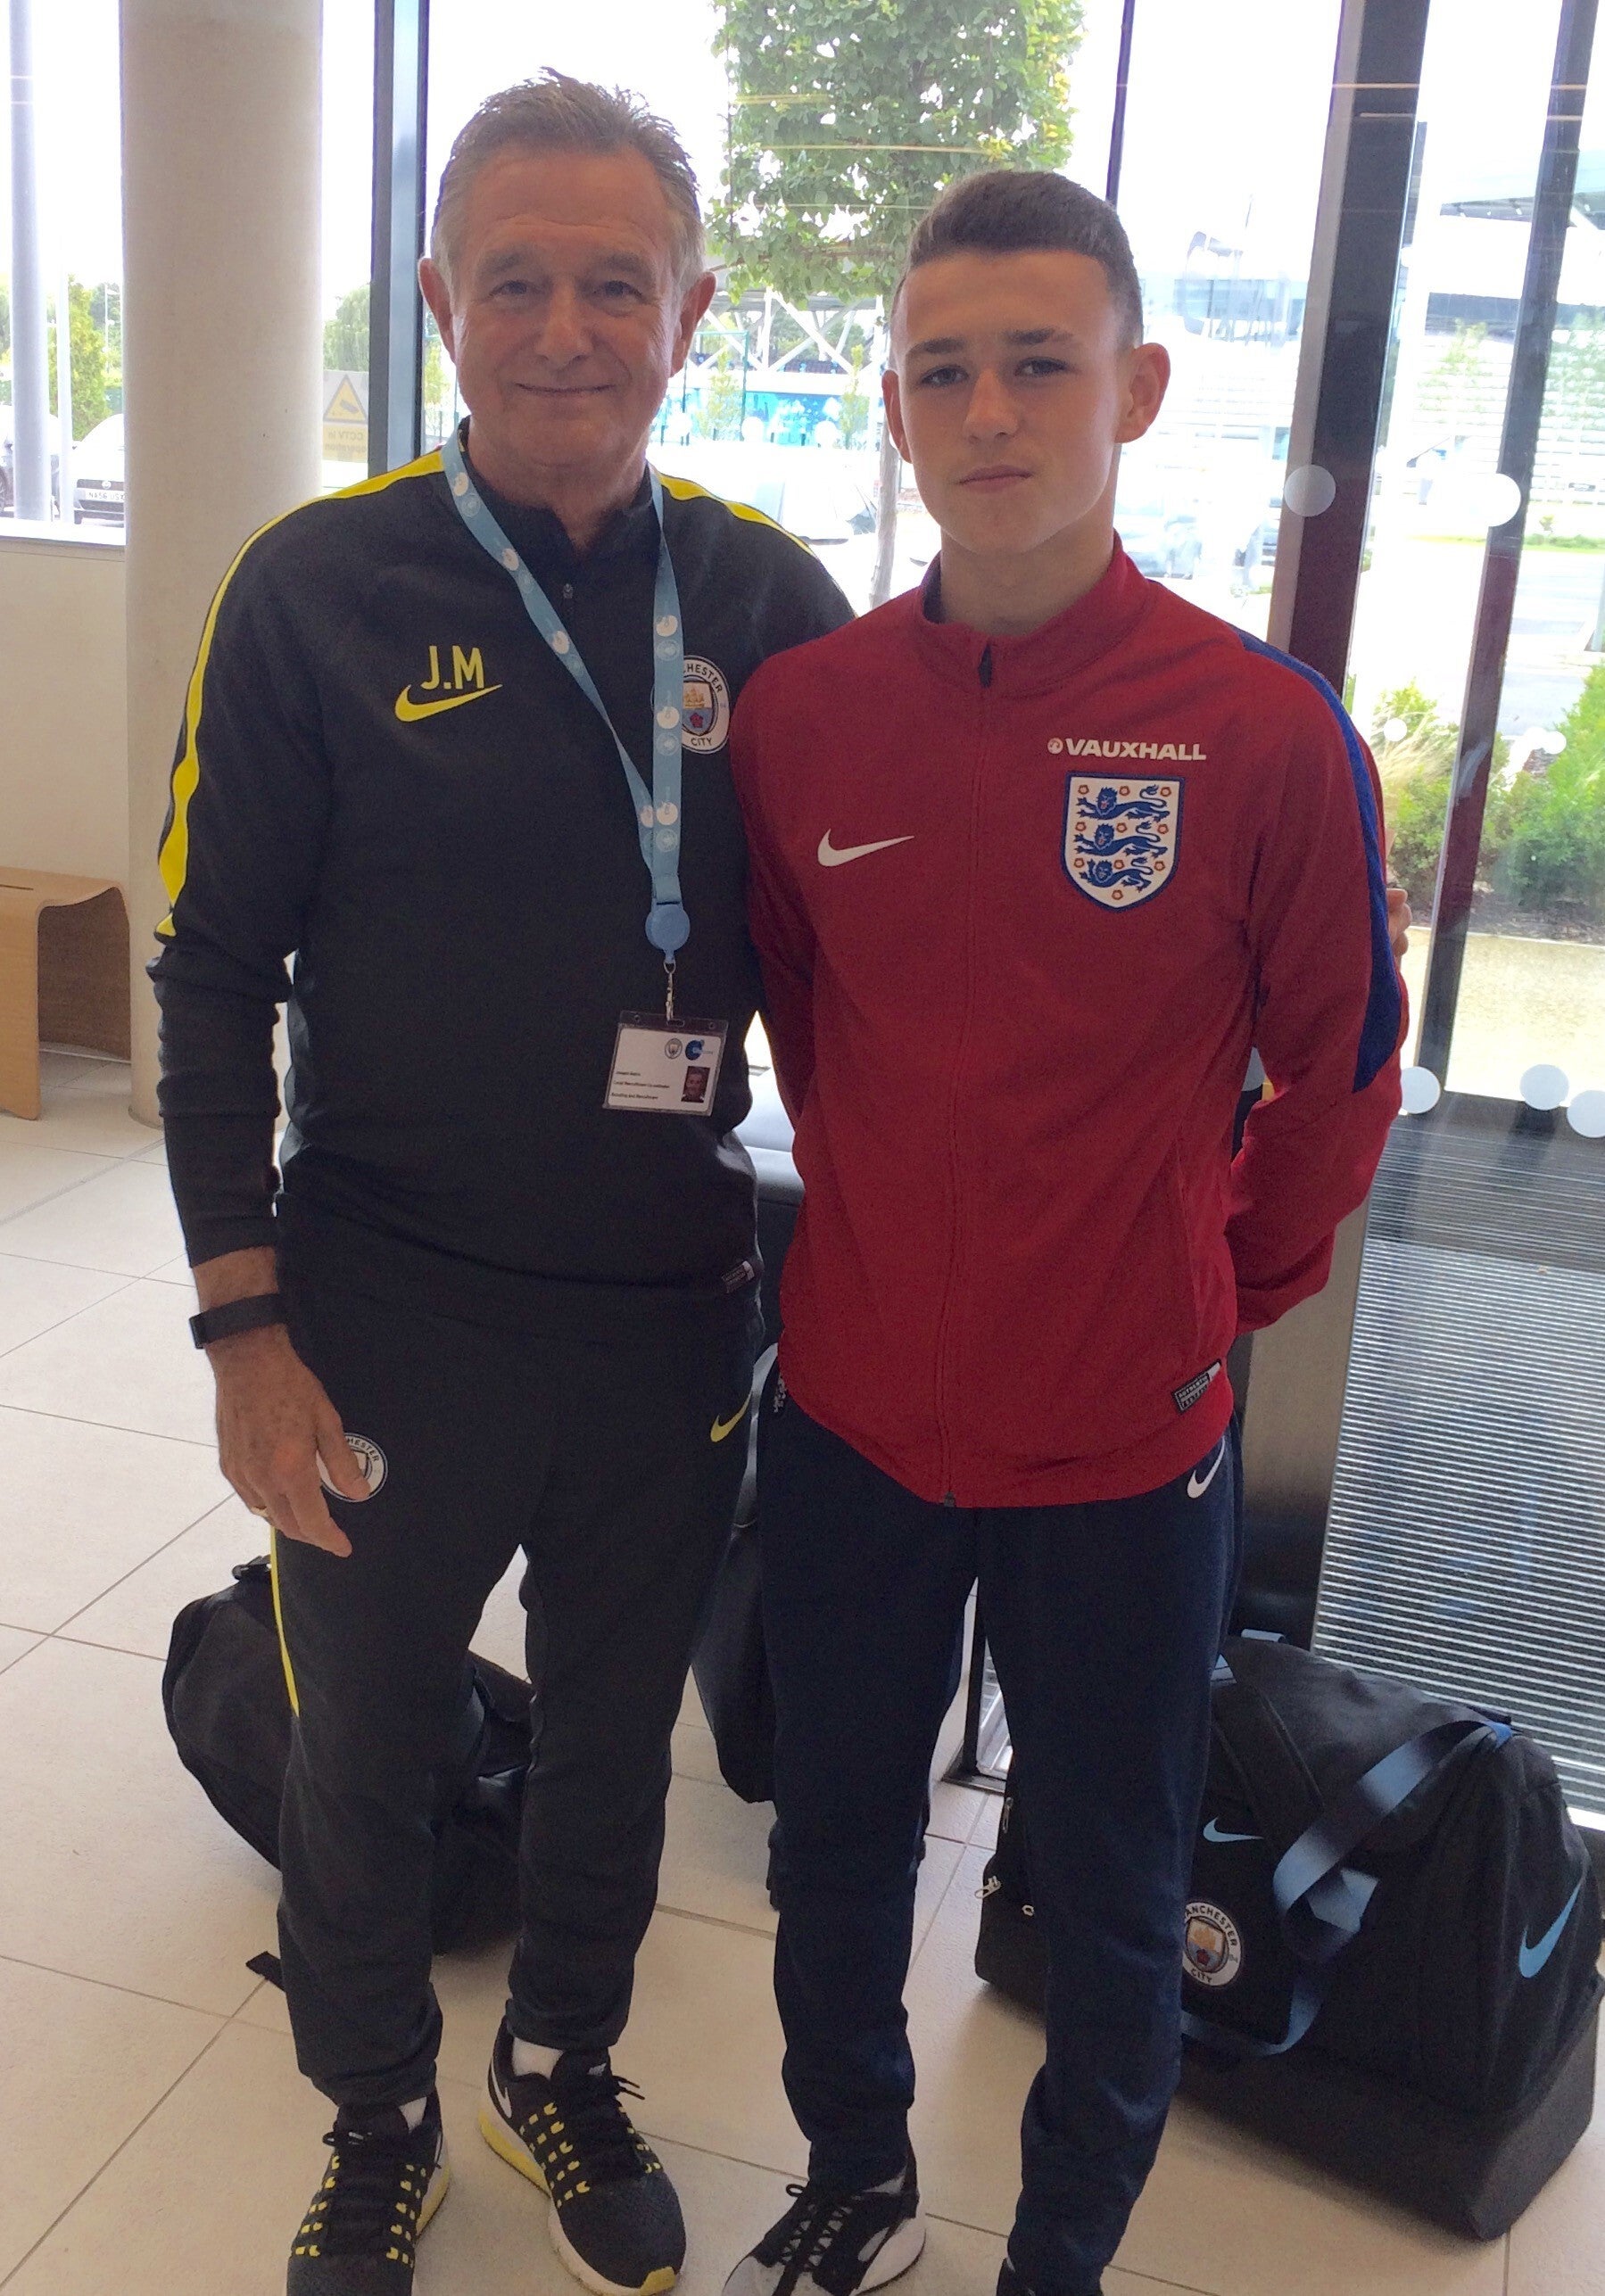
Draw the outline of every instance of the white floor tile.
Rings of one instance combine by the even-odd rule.
[[[0,1223],[6,1223],[27,1210],[114,1169],[114,1159],[58,1149],[37,1142],[33,1124],[27,1124],[25,1131],[8,1136],[0,1146]],[[4,1240],[4,1227],[0,1226],[0,1249],[12,1249]]]
[[[42,1641],[0,1675],[0,1953],[222,2015],[236,2009],[255,1987],[243,1964],[273,1941],[277,1878],[228,1829],[179,1764],[166,1731],[160,1697],[160,1667],[147,1659],[57,1639]]]
[[[0,1626],[0,1672],[13,1664],[33,1648],[41,1637],[5,1626]]]
[[[1506,2296],[1605,2296],[1605,2109],[1596,2109],[1595,2120],[1571,2157],[1511,2231],[1510,2237],[1510,2265]],[[1602,2033],[1600,2085],[1601,2108],[1605,2108],[1605,2036]]]
[[[61,1630],[64,1638],[164,1659],[175,1615],[188,1601],[227,1587],[234,1565],[266,1552],[267,1536],[263,1524],[232,1496],[114,1586],[108,1593],[75,1615]]]
[[[84,1072],[66,1083],[48,1055],[42,1066],[42,1110],[39,1119],[28,1119],[0,1113],[0,1148],[29,1138],[36,1144],[122,1158],[137,1155],[161,1143],[158,1130],[136,1119],[129,1111],[130,1076],[126,1064],[75,1062],[70,1066]]]
[[[774,1819],[770,1805],[742,1804],[724,1784],[681,1775],[672,1780],[658,1900],[661,1905],[773,1935],[776,1920],[767,1897],[768,1834]]]
[[[476,1652],[521,1677],[525,1672],[525,1629],[526,1617],[517,1594],[525,1562],[520,1551],[488,1599],[478,1627],[473,1638],[473,1648]]]
[[[932,1785],[930,1831],[960,1844],[969,1843],[988,1796],[980,1790],[939,1780]]]
[[[229,2025],[8,2283],[7,2296],[282,2296],[288,2245],[326,2159],[319,2140],[333,2117],[329,2107],[297,2074],[290,2043],[261,2031]]]
[[[779,2075],[782,2043],[773,1993],[773,1943],[766,1937],[660,1910],[649,1932],[638,1961],[636,1990],[629,2025],[614,2055],[618,2065],[644,2092],[637,2117],[650,2134],[794,2176],[806,2165],[806,2147],[785,2102]]]
[[[82,1185],[14,1215],[0,1229],[0,1249],[15,1255],[142,1277],[171,1259],[183,1243],[166,1174],[135,1159],[110,1165]]]
[[[136,1160],[142,1162],[165,1166],[167,1159],[164,1141],[159,1138],[154,1144],[140,1152]]]
[[[6,2135],[0,2151],[0,2278],[19,2263],[222,2028],[215,2018],[55,1973],[0,1960],[0,2027],[5,2034],[0,2054],[0,2124]],[[102,2255],[103,2286],[112,2278],[113,2245]]]
[[[675,1774],[716,1785],[723,1785],[715,1742],[710,1731],[696,1722],[683,1721],[673,1731],[672,1748],[673,1764]]]
[[[212,1448],[215,1441],[213,1383],[205,1358],[193,1347],[186,1324],[187,1305],[173,1285],[137,1281],[127,1284],[71,1320],[0,1358],[0,1404],[164,1436]]]
[[[1003,1798],[998,1795],[988,1793],[981,1796],[984,1805],[979,1813],[970,1839],[972,1846],[985,1849],[989,1854],[997,1847]]]
[[[152,1271],[149,1280],[178,1285],[187,1290],[194,1290],[194,1275],[186,1256],[181,1253]]]
[[[0,1406],[0,1615],[8,1625],[49,1632],[61,1626],[219,1504],[228,1491],[211,1454],[194,1444]]]
[[[101,1272],[14,1256],[0,1255],[0,1356],[32,1340],[122,1287],[127,1279]]]

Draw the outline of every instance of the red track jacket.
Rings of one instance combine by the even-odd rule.
[[[1232,1409],[1222,1359],[1237,1333],[1266,1326],[1325,1282],[1336,1224],[1366,1195],[1397,1104],[1403,994],[1388,944],[1378,790],[1369,756],[1331,690],[1311,672],[1140,576],[1118,546],[1105,577],[1068,613],[1025,638],[995,639],[930,619],[919,591],[763,665],[743,693],[732,756],[751,851],[751,921],[765,978],[768,1026],[807,1197],[784,1275],[782,1373],[801,1407],[915,1494],[986,1507],[1121,1499],[1158,1487],[1206,1454]],[[1230,1132],[1252,1046],[1271,1081],[1234,1163]]]

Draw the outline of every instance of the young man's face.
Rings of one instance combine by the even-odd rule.
[[[1094,539],[1111,523],[1119,447],[1144,434],[1156,417],[1169,376],[1169,358],[1159,344],[1130,345],[1100,262],[1078,253],[1035,251],[997,254],[965,252],[939,258],[914,269],[905,285],[896,319],[893,368],[883,382],[889,420],[900,451],[913,464],[921,496],[947,536],[978,557],[1013,556],[1034,551],[1074,531]]]

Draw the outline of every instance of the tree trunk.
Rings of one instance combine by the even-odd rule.
[[[901,460],[889,424],[884,425],[881,442],[877,499],[877,546],[870,602],[873,607],[885,603],[891,592],[898,515],[898,496],[901,480]]]

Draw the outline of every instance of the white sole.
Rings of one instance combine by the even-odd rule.
[[[922,2210],[917,2209],[914,2215],[897,2226],[873,2259],[858,2286],[858,2296],[863,2296],[898,2278],[919,2259],[926,2242],[926,2226]]]

